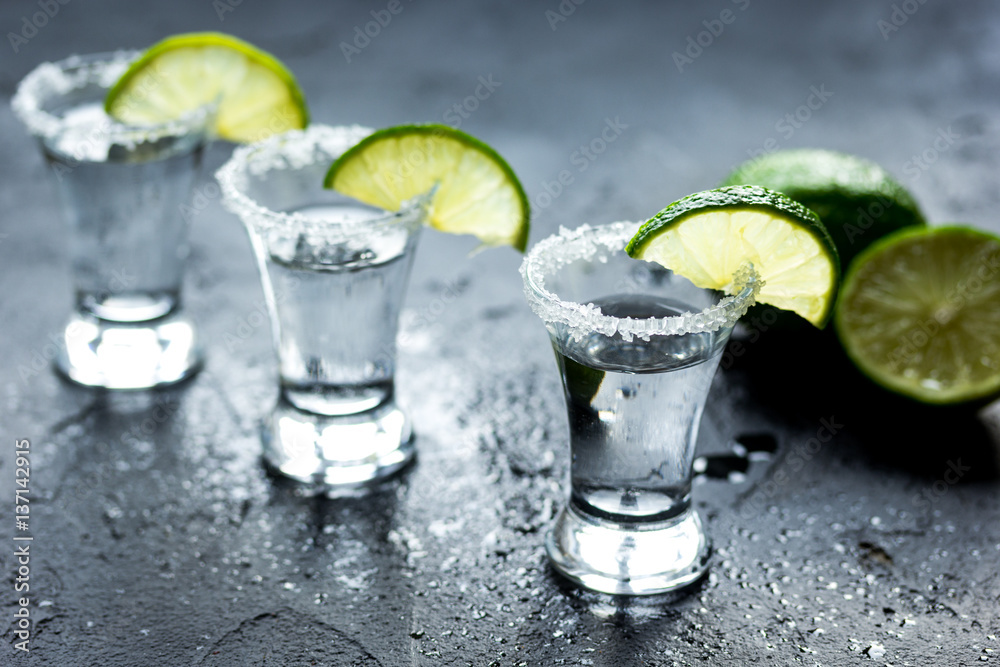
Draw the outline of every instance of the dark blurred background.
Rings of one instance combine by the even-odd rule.
[[[251,0],[155,3],[71,1],[27,42],[5,46],[1,86],[9,96],[18,80],[40,61],[115,48],[142,48],[168,34],[202,29],[231,32],[277,55],[298,76],[317,122],[379,126],[419,121],[457,124],[498,148],[522,178],[537,214],[537,239],[559,224],[647,216],[680,196],[715,184],[736,164],[762,151],[769,138],[781,148],[819,145],[876,159],[912,190],[933,221],[961,220],[998,229],[988,211],[995,200],[997,70],[1000,62],[997,14],[990,2],[850,2],[810,3],[722,0],[691,7],[665,3],[478,3],[400,1],[400,11],[383,27],[366,25],[387,8],[376,2],[263,2]],[[38,3],[7,1],[0,10],[5,32],[22,33],[22,19],[40,11]],[[601,135],[607,120],[620,122],[621,131],[603,154],[573,160],[576,151]],[[949,126],[960,137],[926,169],[911,163]],[[575,177],[556,205],[538,197],[563,168]],[[807,101],[814,89],[827,92],[806,121],[784,119]],[[30,142],[23,132],[4,132],[5,153],[28,153]],[[723,25],[718,17],[727,9],[731,23]]]

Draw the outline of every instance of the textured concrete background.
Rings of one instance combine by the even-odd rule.
[[[143,47],[170,33],[197,30],[229,31],[278,55],[298,75],[317,121],[381,126],[414,121],[454,121],[499,149],[521,176],[535,210],[532,243],[563,225],[647,217],[678,197],[715,185],[731,167],[766,147],[823,146],[871,157],[897,175],[936,223],[960,221],[999,231],[1000,117],[1000,11],[987,0],[811,3],[714,0],[706,3],[408,2],[368,43],[354,39],[386,2],[66,2],[42,22],[43,1],[11,0],[0,5],[0,130],[0,323],[0,432],[0,502],[7,503],[0,525],[0,665],[388,665],[987,664],[1000,660],[1000,501],[994,444],[979,414],[911,408],[859,387],[827,336],[757,344],[717,376],[698,446],[713,462],[695,494],[717,548],[711,576],[692,594],[674,602],[625,601],[568,590],[548,571],[540,543],[559,502],[568,461],[561,394],[544,330],[522,300],[516,252],[498,249],[468,258],[473,241],[429,232],[423,237],[404,316],[399,391],[419,430],[420,463],[404,478],[363,501],[306,500],[262,475],[255,425],[275,398],[275,364],[267,327],[243,327],[263,305],[250,249],[238,222],[212,198],[193,225],[186,301],[208,341],[208,368],[190,384],[169,392],[105,397],[62,383],[46,368],[47,335],[59,327],[71,304],[62,223],[39,153],[7,105],[17,81],[40,61],[122,47]],[[32,439],[32,650],[28,657],[14,650],[13,441]],[[678,66],[678,58],[726,9],[733,20]],[[843,425],[832,440],[811,453],[823,419]],[[200,190],[226,156],[230,146],[212,148]],[[957,485],[944,482],[950,463],[967,467]],[[561,171],[572,180],[557,192]],[[941,132],[953,138],[935,150]]]

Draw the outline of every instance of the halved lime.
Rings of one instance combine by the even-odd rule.
[[[644,224],[625,249],[630,256],[659,263],[690,280],[698,287],[726,290],[733,276],[744,263],[751,262],[764,283],[756,301],[795,312],[817,327],[824,327],[830,313],[839,279],[839,261],[832,240],[815,214],[783,194],[755,186],[734,186],[696,193],[673,203]]]
[[[167,122],[205,105],[218,102],[215,130],[219,137],[236,142],[248,142],[262,139],[272,134],[305,127],[308,122],[308,113],[303,95],[293,75],[274,57],[239,39],[222,33],[206,32],[171,36],[152,46],[135,61],[110,90],[105,101],[105,111],[120,121],[133,124],[147,124]]]
[[[1000,391],[1000,237],[967,227],[953,226],[926,229],[904,230],[885,238],[860,254],[846,275],[836,309],[835,327],[846,352],[862,372],[883,387],[926,403],[949,404],[984,398]]]
[[[325,179],[325,186],[362,201],[389,210],[396,210],[403,202],[436,187],[429,224],[442,231],[457,234],[473,234],[487,246],[510,245],[523,252],[526,246],[529,228],[529,205],[521,184],[507,162],[489,146],[469,135],[448,126],[429,124],[397,126],[376,131],[343,154],[330,168]]]
[[[924,217],[911,194],[879,165],[859,157],[823,149],[796,149],[775,152],[745,162],[726,178],[722,185],[754,184],[781,192],[802,204],[818,215],[832,238],[838,251],[842,267],[846,270],[854,257],[870,244],[889,233],[905,227],[926,225]]]

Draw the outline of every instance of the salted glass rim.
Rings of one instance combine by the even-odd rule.
[[[722,298],[719,302],[700,311],[659,318],[622,318],[606,315],[592,303],[582,303],[561,298],[546,287],[546,279],[575,261],[606,261],[610,253],[621,252],[642,223],[620,221],[600,226],[583,225],[573,230],[561,228],[559,232],[540,241],[528,252],[520,268],[526,297],[533,311],[548,325],[565,324],[574,340],[595,332],[610,337],[618,334],[627,341],[637,337],[648,340],[653,336],[679,335],[714,331],[733,326],[754,302],[763,283],[751,264],[743,265],[733,277],[733,293]]]
[[[251,187],[250,177],[260,179],[273,170],[295,170],[314,165],[321,160],[328,164],[375,130],[360,125],[336,126],[314,123],[302,130],[291,130],[271,136],[261,141],[238,147],[215,175],[220,185],[224,207],[236,215],[247,225],[259,230],[277,229],[310,230],[319,233],[353,235],[370,233],[374,230],[400,224],[401,219],[420,221],[430,202],[433,192],[417,196],[404,203],[398,211],[384,211],[374,208],[371,217],[346,219],[337,217],[319,218],[294,212],[272,210],[255,199],[248,191]]]
[[[72,55],[62,60],[40,63],[21,80],[11,101],[12,110],[33,136],[48,142],[54,141],[68,126],[67,120],[44,109],[46,103],[60,96],[65,96],[88,85],[95,85],[109,90],[142,52],[134,50],[117,51],[82,55]],[[163,123],[137,124],[122,123],[107,114],[100,131],[111,143],[132,144],[200,132],[207,134],[209,130],[209,120],[216,110],[217,104],[207,104]]]

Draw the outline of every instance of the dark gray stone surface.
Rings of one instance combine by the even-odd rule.
[[[695,495],[717,547],[711,576],[691,594],[675,601],[619,600],[567,590],[547,569],[540,540],[560,501],[567,464],[566,432],[556,372],[544,331],[522,299],[516,252],[499,249],[468,258],[473,242],[429,232],[422,241],[404,315],[399,391],[419,430],[419,463],[404,478],[362,500],[307,499],[267,478],[259,468],[256,424],[275,399],[275,363],[266,324],[241,337],[241,323],[263,305],[249,246],[237,221],[213,199],[193,225],[186,302],[208,341],[208,368],[187,386],[154,394],[103,396],[59,381],[46,366],[47,338],[69,311],[69,289],[61,220],[40,156],[7,105],[17,81],[40,61],[120,47],[144,47],[166,34],[199,29],[228,30],[277,54],[298,74],[317,121],[377,125],[448,120],[485,79],[499,83],[461,125],[499,149],[520,174],[536,211],[532,243],[563,225],[646,217],[682,195],[713,186],[733,166],[766,145],[831,147],[876,159],[910,187],[933,222],[963,221],[996,231],[1000,156],[1000,12],[987,0],[812,3],[719,0],[681,8],[667,3],[409,3],[349,63],[341,49],[387,2],[73,2],[66,4],[15,53],[5,36],[0,77],[0,277],[2,281],[0,498],[8,507],[0,524],[0,665],[579,665],[802,664],[976,665],[1000,660],[1000,485],[985,413],[916,409],[860,387],[827,335],[754,344],[717,376],[699,440],[702,453],[726,453],[737,440],[774,453],[732,460],[745,475],[702,478]],[[31,654],[14,650],[13,439],[32,439]],[[680,71],[673,58],[727,8],[734,19]],[[18,33],[44,3],[21,0],[0,5],[0,30]],[[593,160],[579,153],[612,122],[623,127]],[[832,94],[802,122],[788,122],[816,88]],[[810,448],[825,418],[843,425],[831,441]],[[214,146],[201,188],[231,148]],[[950,463],[969,467],[956,485],[942,482]],[[935,138],[950,128],[957,138],[933,153]],[[565,169],[573,180],[556,195],[553,183]]]

